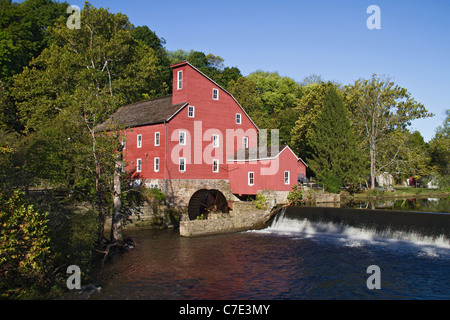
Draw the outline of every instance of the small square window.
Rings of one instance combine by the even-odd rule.
[[[219,90],[214,88],[213,91],[213,100],[219,100]]]
[[[179,158],[179,171],[181,172],[185,172],[186,170],[186,158]]]
[[[253,186],[254,184],[254,172],[249,172],[248,175],[248,185]]]
[[[155,146],[159,146],[160,144],[160,134],[159,132],[155,132]]]
[[[236,124],[241,124],[241,114],[240,113],[236,113]]]
[[[193,118],[194,118],[195,114],[195,107],[193,106],[188,106],[188,117]]]

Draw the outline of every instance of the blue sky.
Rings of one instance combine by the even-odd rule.
[[[160,37],[166,39],[166,49],[171,50],[195,50],[222,56],[225,60],[225,66],[237,66],[245,76],[257,70],[276,72],[299,81],[311,74],[318,74],[325,80],[334,80],[346,85],[360,78],[369,78],[374,74],[391,76],[395,83],[407,89],[417,101],[423,103],[435,117],[414,121],[411,129],[420,131],[427,142],[433,137],[437,126],[442,125],[445,118],[445,110],[450,108],[450,0],[432,0],[428,1],[404,0],[387,1],[377,0],[317,0],[313,1],[293,0],[229,0],[225,1],[187,0],[156,1],[132,0],[90,0],[94,6],[108,8],[113,12],[123,12],[135,26],[146,25]],[[378,5],[381,12],[381,29],[369,30],[365,21],[372,15],[365,12],[370,5]],[[71,4],[83,7],[84,1],[67,0]]]

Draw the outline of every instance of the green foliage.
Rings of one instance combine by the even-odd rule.
[[[442,126],[439,126],[436,131],[436,134],[430,142],[429,146],[430,158],[430,164],[438,174],[444,178],[450,176],[450,109],[446,109],[446,117]]]
[[[329,173],[325,173],[325,174],[321,179],[321,183],[322,181],[325,190],[331,193],[339,193],[342,185],[342,179],[339,177],[335,175]]]
[[[23,193],[17,191],[8,198],[1,194],[0,195],[0,289],[3,297],[21,294],[22,287],[37,287],[43,285],[45,273],[48,272],[46,263],[50,254],[47,213],[40,213],[31,206],[25,203]]]
[[[337,89],[330,85],[325,97],[322,109],[318,116],[315,126],[312,130],[309,142],[312,152],[312,156],[308,161],[309,166],[315,173],[317,177],[323,184],[326,190],[333,193],[339,193],[341,185],[348,186],[353,190],[359,182],[363,180],[364,164],[363,159],[358,149],[357,138],[353,131],[349,117],[349,113],[343,103],[341,96],[338,94]]]
[[[304,202],[303,195],[303,190],[296,185],[294,185],[292,191],[289,192],[287,199],[292,205],[296,206],[300,205]]]
[[[262,210],[266,209],[267,204],[266,203],[267,200],[265,196],[261,194],[257,194],[255,198],[255,199],[252,200],[253,203],[257,209]]]
[[[169,59],[171,64],[175,64],[180,62],[187,61],[197,68],[206,75],[227,90],[230,81],[236,81],[242,76],[240,70],[236,67],[224,67],[224,58],[210,54],[206,54],[202,52],[192,50],[188,52],[180,49],[181,50],[173,51],[168,53]]]
[[[293,149],[301,158],[306,159],[310,158],[312,155],[312,148],[310,141],[313,130],[317,125],[317,119],[322,110],[325,103],[325,98],[330,89],[333,88],[341,95],[341,91],[332,82],[322,82],[318,83],[312,82],[303,88],[303,95],[299,101],[297,109],[299,113],[299,117],[296,118],[295,125],[292,127],[290,144]]]
[[[406,144],[407,135],[402,134],[402,131],[407,130],[413,120],[433,116],[426,109],[423,104],[416,102],[409,92],[405,89],[396,84],[386,77],[381,77],[374,75],[369,79],[362,79],[358,80],[353,84],[345,87],[345,98],[346,104],[352,114],[352,121],[363,147],[370,164],[371,187],[375,188],[375,177],[380,174],[386,171],[394,172],[398,157],[401,153],[401,148]]]
[[[279,129],[280,144],[288,144],[291,140],[291,131],[300,113],[297,109],[298,102],[302,94],[302,86],[289,77],[283,77],[276,73],[257,71],[244,78],[240,78],[236,81],[230,81],[228,89],[239,102],[259,128],[264,129]],[[268,142],[272,141],[269,136]]]

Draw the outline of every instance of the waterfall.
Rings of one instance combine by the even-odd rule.
[[[286,234],[302,234],[307,236],[332,235],[352,240],[373,241],[383,240],[388,241],[405,241],[417,244],[429,244],[450,249],[450,214],[394,211],[354,209],[307,207],[287,207],[277,214],[270,226],[262,232],[268,232]]]

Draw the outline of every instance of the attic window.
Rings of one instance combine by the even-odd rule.
[[[219,100],[219,93],[218,89],[215,89],[214,87],[213,92],[213,100]]]
[[[236,124],[241,124],[241,114],[240,113],[236,113]]]
[[[177,88],[178,90],[182,89],[183,81],[183,71],[178,71],[177,76],[178,76],[177,81]]]

